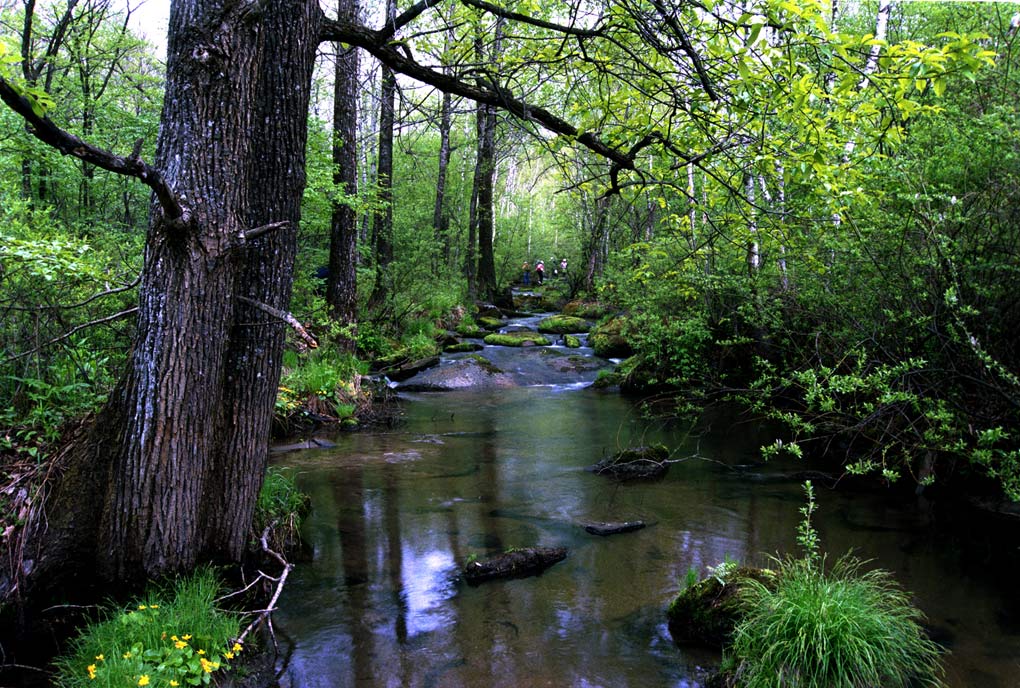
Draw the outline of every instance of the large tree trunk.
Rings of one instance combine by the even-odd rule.
[[[357,95],[359,64],[357,48],[336,43],[335,48],[337,52],[334,83],[333,180],[335,187],[352,199],[357,193]],[[357,252],[357,214],[350,203],[333,201],[327,297],[331,316],[336,322],[354,324],[357,317],[357,283],[356,274]],[[357,14],[357,0],[339,0],[338,13],[340,21],[355,21]],[[355,341],[352,334],[335,344],[346,350],[353,351]]]
[[[251,301],[282,311],[289,302],[297,225],[304,182],[305,126],[320,12],[315,0],[269,0],[255,14],[245,5],[221,5],[200,0],[177,0],[171,8],[166,91],[156,163],[187,212],[181,219],[169,219],[161,206],[153,205],[145,253],[135,341],[123,379],[94,424],[73,447],[47,510],[48,524],[34,532],[34,578],[51,582],[78,569],[68,565],[92,564],[105,581],[134,581],[192,567],[200,560],[238,561],[243,552],[266,463],[268,431],[277,387],[284,336],[283,326]],[[243,230],[278,222],[291,224],[245,243]]]

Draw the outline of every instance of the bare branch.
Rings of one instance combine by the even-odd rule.
[[[238,240],[242,243],[275,230],[287,228],[291,225],[290,221],[281,221],[270,223],[247,230],[243,230],[239,233]]]
[[[315,339],[293,315],[285,311],[281,310],[259,301],[243,296],[237,296],[238,300],[250,305],[290,325],[310,348],[318,348],[318,344]]]
[[[236,642],[243,643],[248,634],[257,628],[263,622],[267,620],[271,628],[271,613],[275,610],[275,606],[286,582],[287,578],[293,567],[282,555],[270,549],[267,540],[274,523],[265,528],[261,535],[260,540],[263,551],[280,563],[283,569],[279,576],[274,578],[260,571],[260,576],[276,582],[276,588],[266,608],[259,611],[255,620],[241,633]]]
[[[138,178],[154,191],[168,218],[172,221],[186,220],[186,212],[179,202],[177,197],[158,171],[134,156],[126,157],[119,156],[94,146],[63,130],[47,117],[37,115],[33,109],[31,102],[4,78],[0,75],[0,98],[26,121],[33,136],[65,155],[70,155],[109,171]]]
[[[57,304],[55,305],[35,307],[11,307],[10,310],[17,311],[42,311],[55,309],[70,310],[82,307],[94,301],[107,296],[128,291],[134,288],[140,283],[141,275],[139,275],[131,282],[123,286],[110,289],[92,295],[84,300],[74,304],[64,305]]]
[[[138,307],[133,307],[123,311],[79,325],[62,335],[52,339],[32,349],[8,358],[8,362],[14,361],[35,353],[46,347],[60,342],[72,336],[82,330],[94,326],[107,323],[132,315],[138,311]]]

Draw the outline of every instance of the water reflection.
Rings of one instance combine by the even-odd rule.
[[[795,482],[755,482],[726,467],[753,462],[760,442],[749,425],[734,430],[720,417],[711,432],[694,439],[685,427],[648,426],[624,399],[587,390],[567,391],[531,387],[484,394],[419,395],[408,408],[407,425],[392,433],[344,435],[336,448],[286,455],[279,460],[300,471],[300,485],[313,496],[313,511],[305,527],[315,556],[292,573],[276,622],[290,642],[289,654],[281,661],[281,686],[465,686],[700,686],[706,665],[718,660],[714,653],[674,648],[662,614],[690,567],[702,572],[726,558],[761,563],[763,553],[793,550],[802,496]],[[1017,602],[1005,583],[990,576],[990,550],[955,515],[952,520],[881,497],[821,492],[818,526],[827,549],[838,554],[850,548],[897,573],[953,649],[948,685],[995,688],[1020,684]],[[570,547],[570,556],[539,577],[467,587],[455,574],[471,555],[485,556],[511,546]],[[583,469],[622,446],[661,441],[678,448],[677,454],[709,458],[676,464],[660,482],[616,485]],[[577,525],[585,520],[638,520],[653,524],[642,531],[606,538],[588,535]]]

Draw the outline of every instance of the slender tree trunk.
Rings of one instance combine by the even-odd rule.
[[[478,142],[474,191],[476,199],[475,220],[478,244],[477,293],[487,300],[494,301],[498,299],[495,269],[493,240],[494,226],[494,190],[496,153],[495,146],[496,108],[490,105],[479,105],[476,114],[477,120]],[[481,60],[494,60],[501,48],[503,25],[502,20],[497,20],[494,41],[491,47],[491,54],[486,58],[480,39],[476,40],[476,52]]]
[[[357,195],[357,95],[359,66],[358,49],[337,44],[333,100],[333,144],[334,186],[350,199]],[[357,215],[350,203],[334,201],[332,209],[329,269],[327,296],[331,316],[336,322],[355,324],[357,317]],[[357,16],[357,0],[339,0],[338,13],[340,20],[354,21]],[[353,351],[355,342],[353,330],[352,335],[334,343],[345,351]]]
[[[375,283],[369,299],[369,307],[378,307],[385,303],[390,294],[392,277],[390,270],[394,258],[392,196],[393,152],[396,88],[396,78],[394,73],[387,65],[381,65],[381,90],[379,122],[379,144],[377,170],[377,207],[373,220],[373,239],[375,250]],[[387,0],[387,22],[392,23],[396,16],[396,0]]]
[[[446,192],[446,182],[450,156],[450,146],[452,98],[449,93],[444,93],[442,97],[440,119],[440,145],[438,159],[438,165],[435,202],[433,214],[433,229],[436,245],[442,247],[441,254],[433,262],[434,273],[438,271],[440,262],[445,265],[449,257],[448,218],[444,207]]]

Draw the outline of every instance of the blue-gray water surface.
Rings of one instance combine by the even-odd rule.
[[[340,435],[334,448],[283,454],[275,462],[294,469],[313,506],[304,531],[313,553],[292,572],[274,620],[281,644],[279,685],[288,688],[610,686],[701,686],[718,653],[674,646],[663,613],[691,567],[700,573],[726,559],[763,564],[768,554],[794,552],[803,494],[798,482],[767,477],[782,467],[736,470],[759,460],[759,447],[770,440],[753,424],[725,414],[701,419],[698,428],[645,421],[632,403],[614,394],[586,389],[594,371],[573,381],[490,390],[405,395],[405,421],[395,429]],[[1020,606],[1012,573],[998,564],[1019,559],[987,526],[900,495],[847,493],[819,488],[817,522],[824,548],[835,556],[853,548],[857,555],[894,572],[927,616],[935,637],[948,647],[946,683],[954,688],[1001,688],[1020,686]],[[468,586],[457,575],[469,558],[532,545],[569,547],[569,557],[537,577]],[[584,469],[623,447],[665,442],[676,461],[662,481],[618,484]],[[591,536],[579,525],[586,521],[637,520],[651,524],[645,530],[608,537]]]

